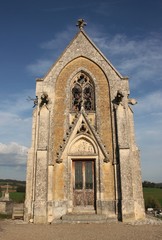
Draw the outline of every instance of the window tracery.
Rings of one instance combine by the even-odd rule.
[[[77,76],[73,82],[72,91],[72,111],[80,111],[82,106],[85,110],[86,111],[94,111],[95,109],[95,91],[93,82],[89,78],[89,77],[82,73],[78,75]]]

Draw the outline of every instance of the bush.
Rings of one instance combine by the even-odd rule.
[[[26,188],[25,186],[18,186],[17,188],[17,192],[25,192]]]

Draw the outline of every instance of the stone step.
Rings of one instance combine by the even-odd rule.
[[[72,214],[67,214],[62,216],[62,223],[100,223],[111,222],[115,222],[118,220],[114,218],[109,218],[105,215],[97,214],[76,214],[70,213]]]
[[[24,208],[16,207],[13,208],[12,219],[23,219],[24,217]]]

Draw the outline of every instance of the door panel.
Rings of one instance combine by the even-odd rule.
[[[74,207],[79,206],[83,207],[90,206],[94,206],[94,202],[95,200],[94,195],[95,197],[94,186],[94,161],[90,160],[83,160],[85,161],[75,160],[77,161],[73,161],[73,187],[74,203]]]

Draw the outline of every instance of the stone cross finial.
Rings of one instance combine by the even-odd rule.
[[[85,26],[88,24],[83,20],[85,19],[78,19],[76,26],[78,26],[81,31],[84,27]]]

